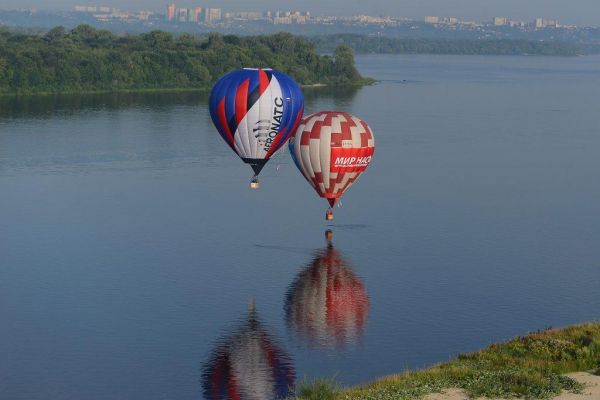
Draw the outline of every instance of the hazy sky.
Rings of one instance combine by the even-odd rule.
[[[247,10],[290,9],[307,10],[317,14],[328,14],[347,15],[361,13],[373,15],[381,14],[419,18],[425,15],[451,15],[466,19],[484,20],[497,15],[530,20],[536,17],[555,17],[566,23],[571,23],[600,26],[600,0],[301,0],[173,0],[180,7],[190,7],[196,5],[222,8],[226,10]],[[145,9],[153,11],[162,11],[170,0],[0,0],[0,8],[7,9],[17,8],[68,9],[77,4],[102,5],[117,7],[126,10],[134,10]]]

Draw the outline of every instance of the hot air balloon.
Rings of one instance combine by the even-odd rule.
[[[302,91],[296,82],[286,74],[272,69],[244,68],[230,73],[220,78],[213,88],[210,96],[209,107],[213,123],[224,140],[241,159],[252,167],[254,173],[251,188],[259,188],[258,175],[270,158],[293,134],[302,118],[304,103]]]
[[[369,302],[367,292],[359,277],[355,275],[347,262],[329,241],[327,248],[317,253],[311,262],[296,278],[288,290],[285,305],[286,320],[288,327],[299,334],[310,343],[325,347],[340,347],[355,341],[362,335],[364,325],[368,316]],[[329,230],[325,235],[331,235]]]
[[[333,220],[333,213],[332,209],[346,190],[354,183],[370,164],[374,151],[374,136],[367,123],[355,116],[342,112],[323,111],[310,115],[302,120],[293,139],[289,142],[290,152],[297,167],[319,196],[327,199],[330,205],[326,215],[327,220]]]
[[[218,341],[216,346],[203,369],[202,377],[205,400],[275,400],[288,398],[291,394],[295,381],[295,371],[291,359],[279,346],[262,325],[255,308],[252,304],[249,314],[241,324],[230,333]]]

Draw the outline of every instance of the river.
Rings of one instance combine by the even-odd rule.
[[[260,191],[249,190],[250,169],[239,161],[214,130],[207,109],[206,94],[190,93],[25,97],[0,101],[0,398],[14,400],[61,399],[211,399],[226,395],[258,400],[283,396],[289,386],[311,377],[333,377],[348,386],[407,369],[423,367],[537,329],[600,319],[600,56],[571,58],[395,55],[357,56],[360,72],[379,80],[379,84],[354,90],[306,89],[306,111],[334,109],[352,112],[369,122],[375,134],[377,149],[371,166],[343,199],[332,224],[324,222],[325,200],[319,199],[297,171],[287,151],[274,158],[263,171]]]

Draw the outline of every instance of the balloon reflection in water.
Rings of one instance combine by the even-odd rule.
[[[252,306],[247,319],[228,335],[219,340],[217,345],[203,369],[203,377],[204,397],[209,400],[223,399],[248,400],[268,400],[283,399],[290,396],[294,385],[295,373],[291,358],[285,354],[265,329],[259,320],[254,306]]]
[[[325,249],[317,253],[313,260],[296,278],[288,290],[285,307],[286,318],[288,326],[315,344],[323,346],[340,346],[354,341],[361,336],[368,312],[369,304],[368,296],[363,283],[354,273],[338,251],[334,247],[330,240],[332,233],[327,230],[328,245]]]

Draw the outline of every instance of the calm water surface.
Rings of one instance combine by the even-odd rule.
[[[273,160],[262,173],[262,189],[249,191],[250,169],[239,161],[212,128],[204,94],[45,97],[0,101],[0,398],[14,400],[61,399],[211,399],[240,396],[246,400],[284,397],[292,386],[306,377],[336,377],[342,384],[355,384],[408,368],[422,367],[528,331],[600,318],[600,57],[564,58],[412,56],[370,56],[357,59],[362,73],[382,80],[378,85],[350,91],[308,90],[306,110],[343,109],[361,116],[373,126],[378,145],[373,165],[345,197],[332,225],[324,223],[325,200],[319,199],[296,170],[286,152]],[[334,233],[330,244],[324,239],[327,228]]]

